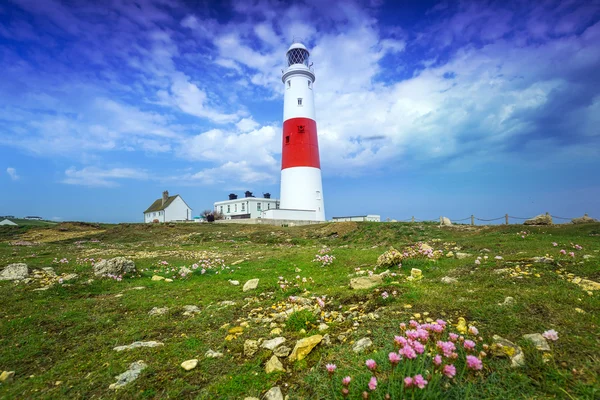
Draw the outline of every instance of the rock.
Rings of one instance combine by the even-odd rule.
[[[135,263],[131,260],[123,257],[117,257],[107,260],[103,260],[93,265],[93,271],[96,276],[111,275],[122,275],[136,271]]]
[[[452,251],[448,251],[450,252],[446,253],[446,257],[451,258],[449,257],[454,257],[454,253]]]
[[[251,290],[253,290],[257,288],[259,281],[259,280],[260,279],[256,278],[248,281],[244,284],[243,289],[244,292]]]
[[[377,275],[370,276],[364,276],[350,279],[350,288],[356,290],[365,289],[369,289],[375,286],[383,283],[381,276]]]
[[[275,328],[270,331],[271,336],[272,335],[280,335],[282,333],[282,329],[280,328]]]
[[[210,358],[219,358],[223,357],[223,353],[217,352],[210,349],[205,353],[205,357]]]
[[[238,286],[240,283],[239,281],[235,280],[229,280],[229,283],[234,286]]]
[[[439,225],[446,226],[452,226],[452,223],[450,219],[446,217],[442,217],[441,224]]]
[[[471,257],[471,254],[458,252],[456,254],[456,258],[459,259],[463,259]]]
[[[551,351],[551,349],[547,341],[541,334],[537,333],[532,333],[534,334],[527,334],[523,335],[523,338],[533,343],[538,350],[543,351]]]
[[[533,257],[532,260],[533,262],[538,263],[545,263],[549,264],[554,262],[554,259],[550,257],[540,256],[542,257]]]
[[[320,325],[319,323],[318,329],[321,333],[322,332],[326,330],[330,328],[329,327],[327,324],[323,323],[321,323]]]
[[[411,275],[406,279],[410,280],[421,280],[422,278],[422,272],[420,269],[412,268],[411,271]]]
[[[153,281],[158,281],[165,280],[165,278],[161,276],[157,275],[153,275],[151,279]]]
[[[129,345],[117,346],[112,349],[118,352],[125,350],[128,350],[141,347],[150,347],[150,348],[154,347],[163,346],[164,344],[160,342],[152,341],[145,342],[137,341]]]
[[[227,301],[223,301],[219,303],[222,306],[233,306],[237,304],[233,301],[229,301],[225,300]]]
[[[232,266],[238,265],[245,261],[244,259],[239,259],[241,260],[238,260],[234,262],[231,263],[231,267]]]
[[[153,316],[159,316],[163,315],[167,313],[169,309],[168,307],[158,308],[159,307],[154,307],[149,311],[148,315]]]
[[[450,277],[446,276],[442,278],[441,277],[441,282],[447,284],[451,284],[458,283],[458,280],[455,278]]]
[[[370,338],[366,337],[357,341],[354,345],[352,350],[356,353],[359,353],[364,351],[371,347],[373,344]]]
[[[465,318],[461,317],[459,317],[456,326],[456,330],[461,334],[466,334],[468,329],[467,326],[467,324]]]
[[[285,369],[284,369],[282,364],[278,358],[277,356],[273,355],[266,364],[265,367],[265,371],[267,374],[278,371],[285,372]]]
[[[14,377],[15,373],[15,371],[3,371],[0,375],[0,382],[2,383],[6,382],[7,383],[12,381]]]
[[[247,357],[252,357],[258,350],[258,341],[249,339],[244,342],[244,355]]]
[[[284,400],[284,398],[280,388],[278,387],[274,387],[264,394],[263,400]]]
[[[131,382],[137,379],[141,373],[147,366],[142,359],[131,364],[130,365],[128,370],[121,374],[115,377],[117,381],[109,386],[109,388],[114,390],[119,389],[125,386]]]
[[[320,343],[322,339],[322,335],[314,335],[309,337],[298,340],[290,356],[289,355],[289,360],[292,362],[303,359],[311,352],[314,347]]]
[[[600,283],[590,280],[586,279],[582,279],[576,283],[579,287],[580,286],[583,290],[590,291],[600,290]],[[573,282],[575,281],[574,279]]]
[[[290,353],[293,350],[289,347],[284,345],[282,345],[277,347],[273,350],[273,354],[277,356],[278,357],[287,357]]]
[[[68,274],[66,274],[60,277],[63,281],[69,281],[77,278],[78,276],[78,274],[72,273]]]
[[[165,278],[164,281],[168,283],[169,283],[173,282],[173,279],[167,278]]]
[[[520,367],[525,365],[525,359],[524,354],[521,348],[517,345],[497,335],[493,335],[493,344],[490,348],[492,354],[498,357],[507,357],[511,359],[511,367]]]
[[[509,306],[514,305],[515,301],[513,297],[512,297],[509,296],[505,298],[503,303],[499,303],[500,306]]]
[[[239,334],[243,333],[243,327],[239,326],[231,328],[228,331],[228,333],[233,334]]]
[[[331,338],[329,334],[327,334],[323,336],[322,343],[325,346],[331,346],[332,344]]]
[[[573,220],[570,221],[574,224],[592,223],[599,222],[598,220],[593,218],[589,217],[587,213],[583,216],[578,218],[571,219]]]
[[[541,214],[534,217],[523,222],[524,225],[552,225],[553,223],[552,217],[547,213],[545,214]]]
[[[184,308],[185,311],[183,313],[184,316],[192,316],[201,312],[200,308],[194,305],[185,305]]]
[[[185,370],[188,371],[193,369],[196,368],[196,367],[198,363],[198,359],[190,359],[192,360],[188,360],[181,363],[181,367]]]
[[[5,280],[21,280],[27,278],[29,273],[27,264],[23,263],[13,263],[15,264],[10,264],[3,269],[0,273],[0,281]]]
[[[269,350],[273,350],[282,344],[286,342],[286,338],[284,337],[278,337],[265,341],[261,344],[261,347]]]
[[[390,246],[390,249],[384,253],[379,256],[377,262],[377,267],[381,267],[396,266],[402,262],[403,256],[401,252]]]
[[[53,268],[51,267],[43,267],[42,269],[47,276],[51,278],[55,278],[57,276]]]

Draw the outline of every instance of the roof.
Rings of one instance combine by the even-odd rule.
[[[293,49],[302,49],[307,51],[308,52],[307,48],[301,43],[299,42],[295,42],[288,48],[287,52],[288,52]]]
[[[177,194],[178,195],[170,196],[167,199],[167,200],[163,206],[162,203],[162,197],[154,201],[150,207],[146,210],[145,209],[144,213],[152,212],[161,211],[167,208],[179,195]]]
[[[11,225],[16,226],[17,224],[12,221],[8,220],[10,219],[5,219],[1,221],[0,220],[0,225]]]

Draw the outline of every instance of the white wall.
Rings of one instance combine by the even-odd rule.
[[[145,213],[145,222],[147,223],[151,223],[156,219],[160,222],[164,222],[165,215],[164,211],[155,211],[157,212],[153,212]]]
[[[315,219],[321,221],[325,221],[324,199],[322,186],[321,173],[321,169],[310,167],[295,167],[283,169],[281,175],[281,204],[280,208],[284,209],[315,210],[316,214]]]
[[[192,219],[192,211],[185,203],[180,196],[177,196],[175,200],[165,209],[165,217],[163,222],[166,222],[178,220],[188,220]]]
[[[284,121],[288,119],[301,117],[316,120],[314,101],[313,84],[311,77],[303,74],[293,74],[288,77],[284,83],[285,87],[284,92]],[[296,64],[289,68],[289,71],[298,70],[303,70],[308,71],[308,68],[303,65]],[[302,98],[302,105],[298,106],[298,98]],[[311,82],[309,87],[308,82]]]
[[[281,209],[276,210],[270,210],[263,212],[263,219],[289,220],[310,221],[322,221],[317,218],[317,212],[310,210],[297,210]]]
[[[222,212],[226,219],[231,219],[232,216],[250,214],[250,218],[262,218],[262,211],[270,209],[276,209],[279,200],[275,199],[271,199],[248,197],[250,198],[240,198],[233,200],[222,201],[214,203],[214,210],[221,213],[221,206],[222,208]],[[242,212],[242,203],[245,209]],[[260,210],[258,210],[258,204],[260,204]],[[229,205],[229,211],[227,210]]]

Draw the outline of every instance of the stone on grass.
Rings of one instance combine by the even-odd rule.
[[[286,342],[286,338],[284,337],[278,337],[265,341],[261,344],[261,347],[269,350],[273,350],[282,344]]]
[[[232,285],[237,286],[241,283],[239,281],[235,280],[229,280],[229,283]]]
[[[140,360],[130,364],[129,369],[123,373],[115,377],[117,381],[109,386],[109,388],[114,390],[119,389],[125,386],[131,382],[137,379],[141,373],[147,366],[144,361]]]
[[[277,386],[272,388],[267,392],[266,392],[263,398],[265,400],[284,400],[284,398],[280,388]]]
[[[452,224],[451,220],[450,219],[446,217],[442,217],[441,224],[439,225],[447,226],[451,226]]]
[[[154,307],[149,311],[148,315],[153,316],[159,316],[163,315],[167,313],[169,309],[168,307],[158,308],[160,307]]]
[[[227,301],[223,301],[219,303],[219,305],[224,306],[233,306],[237,304],[233,301],[225,300]]]
[[[273,355],[266,364],[265,367],[265,371],[267,374],[278,371],[285,372],[285,369],[284,369],[282,364],[278,358],[277,356]]]
[[[259,280],[260,279],[256,278],[248,281],[244,284],[243,289],[244,292],[251,290],[253,290],[257,288],[259,281]]]
[[[459,252],[456,253],[456,258],[459,259],[464,259],[472,256],[471,255],[471,254]]]
[[[127,273],[134,272],[136,271],[135,263],[131,260],[124,257],[117,257],[107,260],[103,260],[93,265],[93,271],[96,276],[109,275],[123,275]]]
[[[416,268],[412,268],[411,270],[411,274],[408,278],[407,276],[407,280],[413,280],[415,281],[420,280],[423,278],[422,274],[422,270]]]
[[[600,283],[590,280],[586,279],[582,279],[576,282],[576,284],[582,288],[583,290],[590,291],[600,290]]]
[[[231,263],[231,266],[234,266],[240,264],[246,260],[242,259],[239,259],[241,260],[238,260],[234,262]]]
[[[5,280],[21,280],[27,278],[28,274],[28,268],[27,264],[23,263],[13,263],[15,264],[10,264],[3,269],[0,273],[0,281]]]
[[[514,305],[515,301],[513,297],[507,296],[504,300],[504,302],[503,303],[499,303],[500,306],[509,306]]]
[[[5,382],[10,382],[13,380],[15,373],[15,371],[3,371],[0,375],[0,382],[4,383]]]
[[[273,335],[280,335],[282,333],[282,329],[280,328],[275,328],[271,330],[270,334]]]
[[[157,275],[153,275],[151,279],[153,281],[158,281],[165,280],[165,278],[161,276]]]
[[[210,358],[219,358],[223,357],[223,353],[217,352],[210,349],[205,353],[205,357]]]
[[[161,342],[153,341],[142,342],[140,341],[136,341],[129,345],[124,345],[115,347],[112,349],[118,352],[126,350],[128,350],[141,347],[151,347],[149,348],[162,346],[165,345]]]
[[[584,216],[577,218],[572,219],[571,221],[573,224],[577,224],[590,223],[598,222],[598,220],[588,216],[587,212]]]
[[[322,332],[329,329],[329,326],[327,324],[323,323],[321,323],[320,325],[319,323],[318,329],[321,333]]]
[[[194,305],[185,305],[184,308],[185,311],[183,313],[184,316],[192,316],[201,312],[200,308]]]
[[[247,339],[244,343],[244,355],[247,357],[252,357],[258,350],[258,341],[256,340]]]
[[[363,289],[369,289],[375,286],[383,283],[382,277],[378,275],[374,275],[370,276],[366,276],[354,278],[350,279],[350,288],[358,290]]]
[[[442,278],[441,277],[441,282],[447,284],[453,284],[458,282],[458,279],[446,276]]]
[[[497,335],[493,335],[493,342],[494,342],[490,348],[492,355],[499,357],[506,357],[510,358],[511,362],[511,367],[515,368],[520,367],[525,365],[525,357],[521,347]]]
[[[534,217],[523,222],[524,225],[552,225],[553,223],[552,217],[547,213],[545,214],[541,214]]]
[[[551,351],[551,349],[547,341],[541,334],[537,333],[532,333],[534,334],[527,334],[523,335],[523,338],[528,341],[532,342],[538,350],[543,351]]]
[[[242,400],[261,400],[255,397],[246,397]]]
[[[273,354],[277,356],[278,357],[286,357],[290,354],[292,350],[290,347],[283,345],[277,347],[273,350]]]
[[[314,347],[320,343],[323,337],[320,335],[315,335],[298,340],[290,356],[289,355],[289,360],[292,362],[303,359],[312,351]]]
[[[377,267],[397,266],[401,263],[403,258],[403,254],[391,246],[390,249],[379,256],[377,262]]]
[[[198,363],[198,359],[190,359],[192,360],[188,360],[181,363],[181,367],[185,370],[188,371],[193,369],[196,368],[196,367]]]
[[[354,344],[353,349],[354,353],[359,353],[364,351],[371,347],[373,344],[371,339],[367,337],[366,337],[359,340]]]

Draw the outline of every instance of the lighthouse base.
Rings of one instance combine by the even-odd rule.
[[[311,221],[322,221],[319,219],[317,219],[317,212],[313,210],[305,210],[283,209],[273,209],[267,210],[262,212],[262,218],[266,219],[281,220]]]

